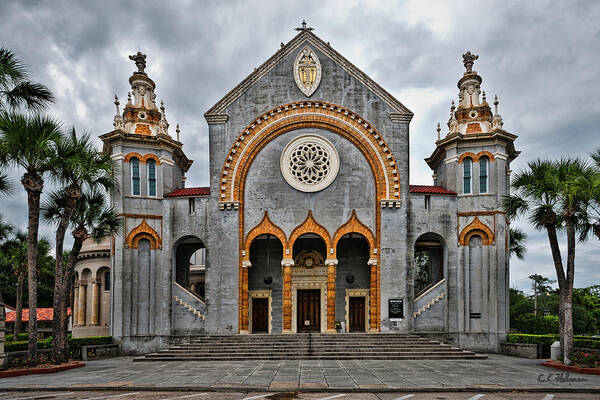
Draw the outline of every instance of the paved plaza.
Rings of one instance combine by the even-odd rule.
[[[464,390],[475,391],[487,391],[526,388],[544,392],[559,391],[564,388],[600,391],[600,376],[570,374],[540,366],[541,361],[491,354],[487,360],[434,360],[388,361],[368,360],[356,361],[316,360],[224,362],[132,362],[133,357],[122,357],[87,362],[85,367],[48,375],[37,375],[0,379],[0,390],[13,388],[79,388],[84,387],[90,390],[107,388],[154,389],[181,391],[185,389],[201,391],[212,390],[225,390],[233,392],[268,391],[360,391],[381,392],[397,390],[406,392]]]

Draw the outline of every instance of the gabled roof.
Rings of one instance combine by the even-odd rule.
[[[456,195],[457,193],[440,186],[417,185],[410,185],[410,193],[423,194],[429,194],[450,195]]]
[[[403,120],[410,121],[413,115],[413,113],[399,101],[339,53],[309,30],[303,30],[265,62],[261,65],[239,84],[226,95],[204,114],[206,118],[222,117],[225,113],[226,108],[246,92],[254,83],[260,79],[270,71],[285,57],[305,43],[309,43],[324,54],[333,60],[351,75],[376,94],[387,104],[393,109],[393,113]]]
[[[199,196],[210,195],[210,187],[192,187],[188,188],[175,189],[175,191],[165,194],[164,197],[180,197]]]

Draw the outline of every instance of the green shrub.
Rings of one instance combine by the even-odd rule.
[[[540,335],[524,334],[507,334],[507,342],[512,343],[525,343],[542,344],[542,353],[545,357],[550,354],[550,346],[556,341],[560,341],[559,335],[555,334]],[[596,338],[585,336],[574,336],[574,342],[573,344],[575,348],[596,349],[600,349],[600,338]]]
[[[28,333],[19,333],[17,336],[17,341],[21,341],[28,340]],[[5,337],[6,341],[11,341],[15,340],[14,335],[12,334],[7,334]]]
[[[588,368],[594,368],[600,366],[600,353],[579,351],[575,351],[571,353],[571,361],[577,366]]]
[[[29,350],[28,349],[28,341],[25,340],[21,341],[5,342],[5,352],[25,351]],[[38,341],[38,349],[47,349],[51,348],[52,337]]]
[[[515,318],[514,323],[512,327],[520,332],[527,334],[555,334],[559,332],[559,317],[551,314],[545,315],[536,315],[532,313],[528,313],[526,314],[520,315]]]

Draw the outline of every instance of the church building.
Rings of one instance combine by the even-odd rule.
[[[513,148],[516,136],[504,130],[496,97],[491,107],[481,89],[482,78],[473,68],[478,56],[467,52],[463,57],[465,71],[458,81],[458,103],[452,102],[447,129],[439,127],[431,156],[425,160],[433,174],[433,186],[409,184],[409,126],[414,113],[315,34],[304,24],[297,35],[255,70],[204,114],[209,130],[209,164],[210,187],[185,187],[186,173],[195,166],[186,154],[180,129],[169,125],[163,103],[156,104],[156,83],[145,73],[146,55],[139,53],[130,57],[138,69],[128,78],[132,88],[122,111],[117,98],[113,130],[100,137],[117,167],[120,190],[111,200],[124,225],[110,246],[110,259],[88,275],[101,281],[98,291],[110,295],[110,334],[129,352],[146,352],[167,347],[169,338],[208,334],[292,334],[310,331],[333,335],[343,333],[416,333],[472,350],[497,351],[509,328],[509,227],[500,203],[509,190],[510,163],[520,153]],[[103,321],[101,314],[89,312],[89,321]],[[90,300],[100,308],[104,302]]]

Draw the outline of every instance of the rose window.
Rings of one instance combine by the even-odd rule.
[[[281,167],[282,173],[286,181],[293,187],[298,190],[306,192],[315,192],[323,189],[330,185],[337,175],[339,168],[339,158],[335,147],[325,138],[315,135],[305,135],[295,139],[286,146],[282,154],[281,161]]]

